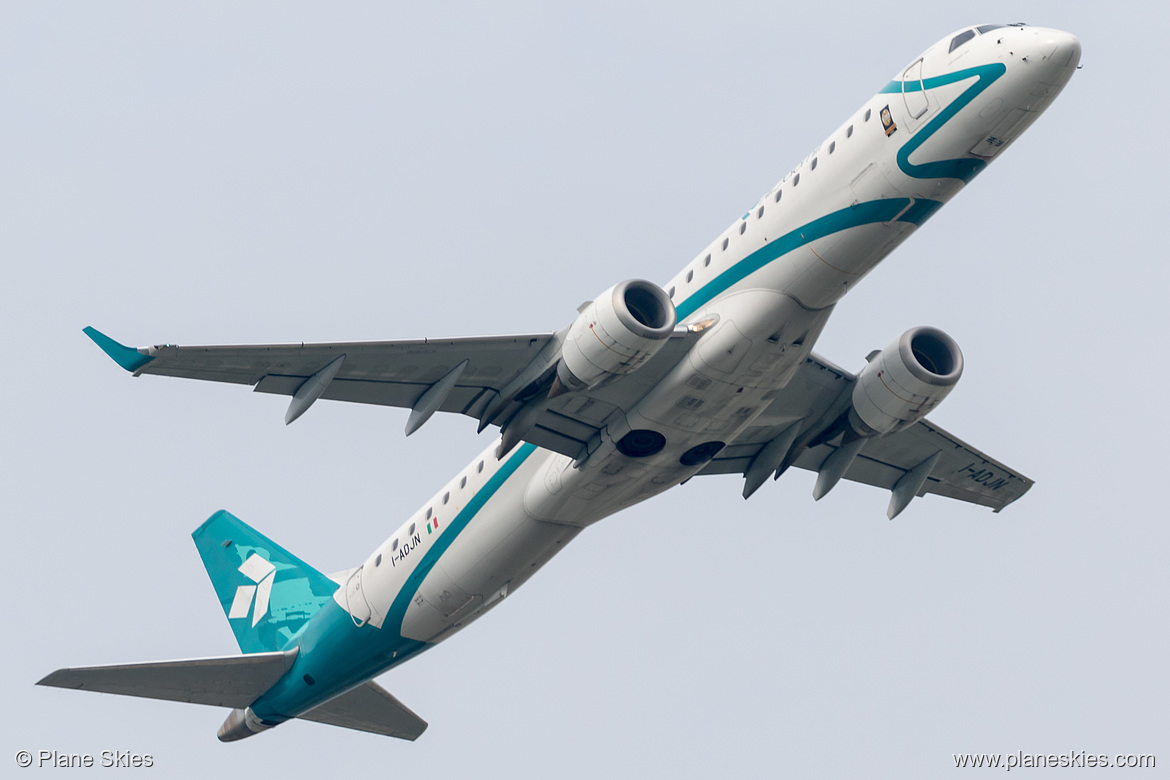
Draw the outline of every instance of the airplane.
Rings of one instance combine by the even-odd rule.
[[[224,510],[195,529],[193,537],[242,655],[161,662],[59,669],[38,684],[229,707],[219,740],[237,741],[296,718],[412,740],[428,725],[373,679],[455,634],[504,600],[589,525],[697,476],[741,474],[745,499],[793,466],[816,472],[814,499],[824,498],[842,478],[890,490],[889,519],[927,492],[1000,510],[1025,494],[1033,482],[925,419],[953,389],[964,369],[956,341],[936,327],[914,327],[873,352],[856,375],[811,352],[838,300],[1027,130],[1063,89],[1080,63],[1081,46],[1074,34],[1016,23],[967,27],[946,36],[913,60],[663,287],[641,279],[622,281],[581,306],[569,326],[550,334],[406,341],[195,347],[126,347],[91,327],[84,332],[128,372],[253,385],[254,391],[291,396],[284,422],[292,423],[320,399],[408,408],[408,437],[438,412],[463,414],[500,436],[358,566],[326,576]]]

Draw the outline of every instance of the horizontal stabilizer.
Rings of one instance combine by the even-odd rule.
[[[414,741],[426,730],[428,724],[373,680],[364,684],[322,704],[298,717],[302,719]]]
[[[297,654],[296,650],[233,656],[60,669],[39,680],[38,685],[100,692],[235,708],[247,707],[274,684],[291,666]]]

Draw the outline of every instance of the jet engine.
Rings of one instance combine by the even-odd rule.
[[[665,343],[673,331],[677,320],[675,308],[666,292],[651,282],[636,279],[622,282],[608,289],[583,308],[566,335],[557,369],[557,380],[565,389],[578,390],[593,388],[610,378],[630,373],[649,361]]]
[[[852,408],[849,413],[849,421],[853,429],[864,436],[881,435],[906,428],[921,419],[940,404],[959,380],[963,367],[962,353],[954,340],[943,331],[930,327],[918,327],[907,331],[875,355],[859,374],[852,393]]]

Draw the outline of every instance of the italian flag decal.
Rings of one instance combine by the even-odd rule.
[[[428,535],[438,530],[439,525],[438,522],[438,518],[436,517],[428,523],[427,528]]]

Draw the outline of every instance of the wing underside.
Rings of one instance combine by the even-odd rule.
[[[135,349],[123,346],[90,327],[85,332],[118,363],[136,375],[147,374],[251,385],[256,392],[293,396],[286,419],[289,423],[318,398],[403,408],[413,411],[406,430],[411,433],[435,412],[457,413],[478,419],[480,430],[491,425],[507,429],[523,408],[526,414],[512,429],[517,438],[576,459],[595,447],[608,420],[630,408],[671,370],[698,338],[684,329],[675,333],[646,364],[620,381],[589,390],[547,397],[560,344],[559,334],[367,342],[218,346],[159,345]]]
[[[251,385],[256,392],[293,396],[286,421],[293,420],[318,398],[411,409],[408,434],[438,410],[477,418],[481,430],[491,424],[503,428],[506,448],[509,436],[575,458],[585,456],[600,444],[603,428],[630,409],[668,374],[694,344],[699,335],[683,329],[676,332],[649,362],[620,380],[586,391],[547,395],[560,345],[560,334],[369,342],[183,347],[168,344],[132,350],[87,327],[86,332],[118,363],[136,374],[149,374]],[[900,432],[867,440],[842,474],[845,479],[905,493],[914,482],[910,497],[932,493],[1000,510],[1024,494],[1033,482],[925,419]],[[698,473],[703,474],[744,474],[758,485],[761,460],[772,456],[771,445],[796,423],[799,433],[786,443],[784,460],[775,464],[779,473],[790,466],[823,473],[841,444],[841,437],[825,434],[846,409],[854,375],[813,354],[771,401],[769,407]],[[921,480],[908,477],[916,469],[927,472]]]
[[[925,419],[902,431],[866,441],[842,478],[893,491],[911,471],[935,458],[919,488],[913,494],[919,496],[931,493],[992,508],[997,512],[1023,495],[1034,482]],[[747,474],[769,444],[796,423],[802,433],[792,443],[785,465],[820,473],[841,445],[840,435],[823,440],[826,429],[846,408],[854,376],[815,355],[809,358],[788,386],[778,393],[767,410],[707,465],[700,474]]]

